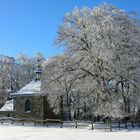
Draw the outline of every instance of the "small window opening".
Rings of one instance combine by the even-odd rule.
[[[25,112],[30,112],[31,110],[31,104],[29,99],[28,98],[25,102]]]

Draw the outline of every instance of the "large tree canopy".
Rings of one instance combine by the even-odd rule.
[[[123,111],[127,113],[131,113],[135,110],[136,100],[139,96],[139,81],[138,70],[140,67],[140,25],[138,20],[131,14],[127,14],[123,11],[109,4],[103,4],[99,6],[92,9],[85,7],[81,9],[76,8],[71,12],[66,14],[63,22],[59,28],[58,35],[56,40],[56,44],[61,46],[65,46],[65,59],[68,58],[65,62],[63,67],[66,74],[63,74],[63,78],[64,76],[70,77],[70,80],[64,81],[70,83],[72,80],[71,93],[73,96],[70,97],[73,102],[75,94],[82,97],[84,93],[85,94],[86,104],[86,108],[91,108],[87,111],[92,111],[97,114],[100,115],[116,117],[121,117],[125,114],[121,111]],[[93,98],[94,104],[88,101]]]

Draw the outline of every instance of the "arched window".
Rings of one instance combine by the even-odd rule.
[[[31,105],[29,104],[31,104],[29,99],[28,98],[25,102],[25,112],[31,111]]]

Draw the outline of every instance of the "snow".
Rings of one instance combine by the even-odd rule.
[[[6,101],[6,102],[2,108],[1,107],[0,111],[13,111],[13,99],[11,100]]]
[[[32,95],[36,95],[37,93],[37,95],[41,93],[41,81],[33,81],[31,82],[24,87],[16,93],[12,93],[11,96],[23,96]]]
[[[140,130],[129,130],[125,131],[109,132],[99,131],[83,129],[57,128],[36,127],[30,126],[23,126],[5,125],[0,125],[0,140],[133,140],[139,140],[140,138]],[[8,135],[7,133],[8,131]]]

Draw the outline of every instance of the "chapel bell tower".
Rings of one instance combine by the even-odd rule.
[[[35,69],[36,76],[35,80],[38,81],[40,81],[41,80],[42,70],[40,59],[38,57],[37,61],[36,70]]]

